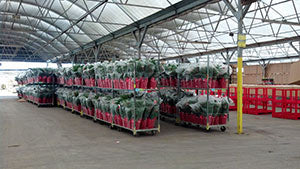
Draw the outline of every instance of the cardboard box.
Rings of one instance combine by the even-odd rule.
[[[295,62],[291,64],[289,74],[289,78],[288,83],[291,84],[300,84],[300,62],[298,61],[299,62]]]
[[[266,78],[273,78],[276,85],[277,84],[283,85],[286,84],[299,84],[300,86],[300,61],[298,62],[290,63],[270,64],[266,69]],[[243,79],[243,83],[246,84],[262,84],[262,77],[263,79],[262,73],[262,69],[259,65],[255,65],[253,66],[244,66]],[[235,70],[234,72],[231,77],[232,77],[232,83],[236,83],[237,81],[237,76]],[[233,65],[234,68],[237,65]]]

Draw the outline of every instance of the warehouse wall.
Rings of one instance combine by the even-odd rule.
[[[300,62],[293,62],[295,63],[290,63],[270,64],[266,69],[266,78],[273,78],[276,85],[277,84],[300,84],[300,72],[299,74],[300,68]],[[260,84],[262,83],[261,79],[263,78],[263,72],[261,66],[257,65],[252,65],[254,66],[244,66],[243,77],[243,83],[246,84]],[[231,65],[233,68],[233,73],[231,77],[231,82],[232,84],[236,84],[237,82],[236,65]]]
[[[267,68],[266,73],[266,77],[269,78],[273,78],[276,85],[277,84],[289,84],[290,72],[290,70],[292,63],[282,63],[280,64],[270,64]]]
[[[246,84],[260,84],[262,83],[261,78],[262,80],[262,69],[258,66],[254,65],[256,66],[244,66],[243,69],[243,83]],[[237,67],[236,65],[232,65],[233,71],[233,73],[231,77],[231,82],[232,84],[236,84],[237,82]]]

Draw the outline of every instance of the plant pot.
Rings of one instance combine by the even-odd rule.
[[[94,108],[88,108],[88,111],[90,116],[94,116],[95,110]]]
[[[202,123],[202,125],[207,125],[207,117],[205,116],[203,116]]]
[[[38,76],[37,78],[37,82],[42,82],[43,78],[42,76]]]
[[[141,88],[141,79],[139,78],[134,79],[136,80],[136,88]]]
[[[64,101],[62,99],[58,99],[59,104],[62,106],[64,106]]]
[[[176,106],[173,105],[172,108],[172,114],[176,114],[177,110],[176,111]]]
[[[84,114],[88,115],[88,111],[86,107],[84,106],[82,110]]]
[[[218,79],[218,87],[221,88],[226,88],[227,86],[227,82],[225,78],[222,78]]]
[[[228,123],[227,122],[227,114],[223,115],[221,115],[219,119],[219,123],[220,125]]]
[[[75,111],[80,112],[81,110],[81,105],[77,105],[73,104],[73,107]]]
[[[170,86],[174,87],[178,86],[176,85],[177,83],[177,79],[172,77],[169,78]]]
[[[124,119],[123,117],[123,125],[124,127],[129,128],[129,124],[128,119],[126,116]]]
[[[155,78],[153,76],[150,80],[150,82],[148,88],[153,89],[155,89],[157,86],[157,82]]]
[[[118,124],[118,116],[116,115],[114,115],[113,121],[114,119],[114,124]]]
[[[189,122],[193,122],[193,114],[189,113],[187,113],[188,121]]]
[[[185,113],[184,112],[180,112],[180,117],[181,121],[186,121],[185,118]]]
[[[101,87],[101,79],[97,79],[97,81],[96,79],[97,87]]]
[[[197,124],[198,120],[198,117],[194,114],[192,114],[192,123]]]
[[[132,78],[128,79],[130,80],[129,83],[129,89],[133,90],[134,88],[134,82]]]
[[[131,119],[129,122],[129,128],[132,129],[133,129],[134,125],[134,119]]]
[[[46,103],[47,102],[47,98],[45,97],[43,97],[40,103]]]
[[[219,116],[215,116],[214,119],[214,123],[212,124],[216,125],[219,125],[219,120],[220,122]]]
[[[163,112],[164,112],[164,107],[165,103],[161,103],[160,106],[160,111]]]
[[[213,125],[213,116],[209,115],[208,119],[209,117],[209,125]]]
[[[47,83],[52,83],[53,81],[52,76],[48,76],[50,77],[47,77]]]
[[[202,87],[200,88],[207,88],[207,79],[202,79]]]
[[[186,87],[185,82],[185,80],[180,80],[180,86],[182,87]]]
[[[160,81],[160,82],[162,86],[166,86],[166,79],[165,78],[161,78]]]
[[[89,78],[85,78],[84,80],[85,84],[85,86],[90,86],[90,79]]]
[[[147,118],[147,128],[150,129],[151,129],[155,127],[155,124],[157,117],[153,118],[154,119]]]
[[[121,78],[121,83],[120,81],[122,89],[127,89],[126,82],[126,80],[122,79]]]
[[[96,86],[95,83],[95,78],[90,78],[90,87],[95,87]]]
[[[125,80],[125,89],[129,89],[130,87],[130,80],[131,79],[127,78]]]
[[[141,126],[142,120],[143,119],[140,119],[136,121],[135,124],[136,130],[139,130]]]
[[[109,79],[107,77],[105,80],[105,88],[110,88]]]
[[[67,102],[67,107],[71,109],[72,109],[72,103],[71,102]]]
[[[107,112],[106,113],[107,121],[110,123],[112,123],[112,118],[113,118],[111,114]]]
[[[98,119],[102,119],[101,116],[101,111],[98,109],[96,109],[96,116]]]
[[[123,126],[122,118],[121,115],[118,115],[117,118],[118,123],[117,124],[121,126]]]
[[[143,119],[141,122],[141,124],[140,128],[143,129],[147,129],[147,119]]]
[[[75,83],[75,85],[82,85],[82,78],[81,77],[79,78],[80,77],[75,77],[75,81],[74,79]]]
[[[99,119],[100,119],[100,117],[99,110],[97,108],[95,112],[96,114],[96,118]]]

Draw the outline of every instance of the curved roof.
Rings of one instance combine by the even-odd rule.
[[[0,58],[4,59],[19,60],[31,59],[44,60],[69,53],[90,43],[100,39],[140,20],[175,4],[181,0],[112,0],[105,1],[92,0],[9,0],[0,2],[1,16],[0,46],[2,53]],[[179,16],[151,26],[148,30],[141,50],[143,57],[157,57],[159,53],[163,57],[191,56],[205,59],[206,55],[213,55],[215,59],[222,59],[220,52],[210,53],[206,52],[235,47],[236,43],[237,23],[234,16],[223,1],[211,1],[210,3]],[[299,0],[262,0],[252,4],[244,20],[245,31],[247,35],[247,44],[252,44],[273,41],[300,36],[300,12]],[[246,49],[244,53],[247,59],[269,58],[299,55],[299,43],[292,42],[292,46],[285,41],[284,43],[269,44],[265,46]],[[101,49],[115,54],[122,58],[128,58],[137,54],[136,41],[131,33],[115,40],[102,44]],[[231,0],[232,5],[236,8],[236,0]],[[231,31],[235,36],[228,36]],[[296,37],[294,41],[300,41]]]

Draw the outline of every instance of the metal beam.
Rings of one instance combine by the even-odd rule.
[[[296,22],[292,22],[285,20],[279,21],[275,20],[261,19],[262,22],[274,23],[279,24],[289,25],[296,26],[300,26],[300,23]]]
[[[0,44],[0,47],[14,47],[17,48],[22,47],[24,46],[12,44]]]
[[[266,61],[264,62],[269,61],[283,60],[294,59],[299,59],[300,55],[296,55],[294,56],[286,56],[282,57],[268,58],[256,59],[246,60],[242,62],[245,63],[257,63],[261,61]],[[237,64],[237,63],[235,60],[234,62],[230,62],[230,64]]]
[[[0,69],[0,71],[25,71],[29,69],[27,69]]]
[[[120,29],[102,37],[81,47],[76,49],[69,53],[70,55],[81,51],[84,49],[90,48],[94,46],[95,44],[99,45],[104,43],[131,33],[141,28],[148,26],[148,27],[154,24],[156,24],[160,22],[177,16],[194,9],[205,5],[210,2],[213,2],[213,0],[183,0],[175,4],[157,12],[151,15],[133,23]]]
[[[300,41],[300,36],[296,36],[292,37],[275,40],[262,42],[261,42],[249,44],[248,43],[245,49],[250,49],[260,47],[275,45],[280,44],[292,42],[296,41]],[[210,55],[225,52],[228,50],[229,51],[235,51],[236,49],[236,47],[231,47],[227,48],[223,48],[214,50],[212,50],[204,52],[199,52],[191,54],[179,55],[180,56],[170,57],[163,58],[160,60],[174,60],[180,58],[189,58],[201,56],[206,55]]]
[[[93,12],[108,1],[109,0],[102,0],[104,1],[100,2],[91,9],[88,11],[83,15],[75,22],[73,23],[67,28],[58,35],[48,42],[46,42],[48,43],[42,46],[45,47],[51,43],[55,40],[57,39],[62,35],[72,28],[84,19]],[[34,55],[36,52],[38,51],[34,52]]]
[[[300,56],[300,52],[292,43],[291,41],[290,43],[289,43],[292,48],[296,51],[299,56]]]

